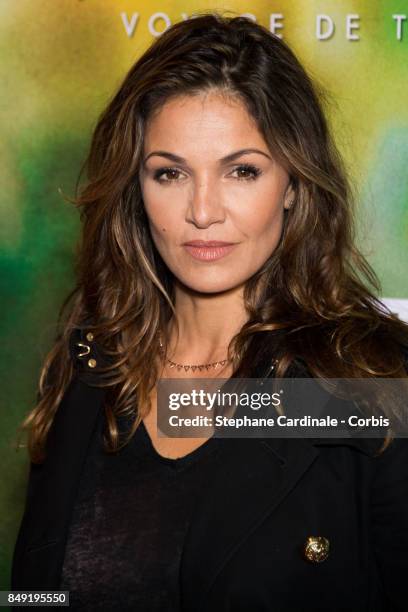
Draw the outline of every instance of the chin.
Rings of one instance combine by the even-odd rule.
[[[195,292],[208,294],[215,293],[219,293],[232,290],[243,284],[245,281],[241,279],[220,279],[218,274],[218,277],[213,279],[197,278],[188,279],[179,277],[179,282],[185,286],[190,290]]]

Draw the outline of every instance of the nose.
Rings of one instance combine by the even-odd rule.
[[[193,182],[189,197],[189,201],[186,213],[186,221],[193,224],[198,227],[204,228],[214,223],[219,223],[225,221],[225,208],[222,201],[222,196],[214,181],[208,177],[199,177]]]

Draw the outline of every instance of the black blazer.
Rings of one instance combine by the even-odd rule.
[[[180,569],[180,587],[184,612],[341,612],[387,612],[408,610],[408,439],[396,439],[383,455],[375,456],[381,439],[255,439],[225,438],[218,470],[209,484],[202,505],[197,509],[185,542]],[[102,415],[103,389],[92,386],[97,378],[96,369],[87,366],[90,358],[103,365],[104,357],[96,343],[86,340],[85,331],[72,334],[71,352],[77,371],[59,407],[48,438],[48,454],[44,465],[30,465],[26,504],[13,556],[11,589],[54,590],[59,588],[67,534],[80,475],[92,433]],[[320,553],[307,546],[310,537],[326,537]],[[78,341],[90,347],[90,354],[78,357],[79,352],[85,353],[89,350],[77,346]],[[262,364],[270,371],[268,355],[264,353]],[[264,371],[258,363],[254,377]]]

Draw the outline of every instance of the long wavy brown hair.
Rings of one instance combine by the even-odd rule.
[[[294,204],[286,211],[280,242],[270,258],[246,284],[244,297],[248,320],[229,343],[228,356],[232,359],[234,378],[249,373],[253,341],[270,342],[267,332],[283,329],[285,333],[275,377],[284,376],[294,359],[302,359],[313,377],[407,377],[400,345],[408,345],[408,326],[386,308],[377,297],[381,288],[376,274],[354,244],[354,203],[356,199],[341,158],[332,139],[324,110],[324,91],[314,83],[286,43],[247,17],[227,17],[215,12],[200,14],[169,27],[135,63],[97,121],[88,155],[80,174],[86,168],[86,181],[71,202],[80,209],[82,232],[76,263],[77,283],[60,309],[56,339],[43,364],[39,380],[38,401],[20,427],[28,432],[28,447],[32,462],[41,463],[45,456],[47,434],[62,397],[75,373],[69,350],[70,333],[88,320],[87,327],[112,360],[100,380],[107,389],[105,406],[106,424],[105,451],[113,452],[127,443],[150,408],[149,396],[157,380],[158,332],[162,330],[166,347],[166,326],[175,313],[172,275],[160,257],[151,238],[138,179],[146,123],[171,97],[215,90],[240,100],[254,119],[273,155],[288,171],[295,194]],[[125,441],[121,446],[116,417],[133,414],[137,417]]]

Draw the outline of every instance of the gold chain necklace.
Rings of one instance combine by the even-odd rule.
[[[197,370],[201,371],[205,369],[208,370],[212,368],[216,369],[218,366],[222,366],[231,361],[230,359],[226,359],[206,364],[194,364],[196,365],[188,364],[179,364],[173,361],[166,357],[166,361],[168,362],[170,368],[176,368],[179,372],[182,368],[187,372],[190,368],[193,372]],[[159,339],[160,351],[163,356],[164,353],[164,349],[161,337],[161,333],[159,331]]]

